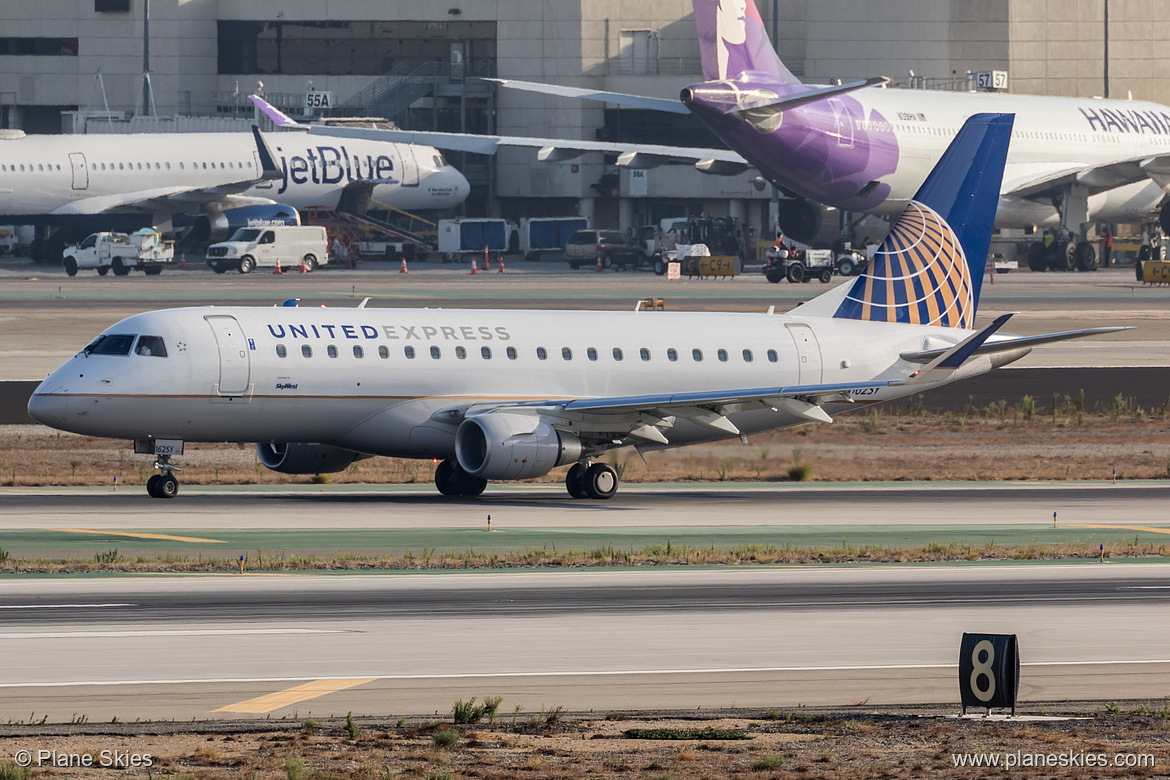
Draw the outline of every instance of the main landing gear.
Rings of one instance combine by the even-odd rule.
[[[173,498],[178,494],[179,484],[172,472],[181,470],[181,468],[170,463],[170,455],[157,455],[154,467],[160,469],[162,473],[151,476],[147,483],[147,493],[154,498]]]
[[[454,460],[448,459],[441,462],[436,469],[434,477],[436,486],[443,495],[450,496],[478,496],[486,489],[487,480],[472,475],[467,472]]]
[[[619,482],[616,471],[608,465],[603,463],[597,463],[579,462],[570,468],[566,477],[566,488],[573,498],[610,499],[617,493]]]

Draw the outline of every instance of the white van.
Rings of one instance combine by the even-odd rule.
[[[208,266],[217,273],[223,273],[229,269],[236,269],[241,273],[248,273],[257,267],[275,267],[279,263],[285,269],[297,271],[302,264],[307,272],[328,263],[328,249],[326,228],[318,226],[241,227],[228,241],[209,245],[206,256]]]

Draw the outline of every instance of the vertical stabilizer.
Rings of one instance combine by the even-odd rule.
[[[800,83],[781,62],[765,31],[763,22],[754,0],[692,0],[702,60],[703,76],[706,81],[736,79],[747,71],[765,74],[785,83],[796,84]]]
[[[867,270],[849,289],[834,316],[840,318],[971,328],[974,321],[1014,118],[1011,114],[977,114],[967,120],[902,215],[894,223]]]

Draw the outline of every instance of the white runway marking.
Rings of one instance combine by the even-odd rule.
[[[100,604],[39,604],[17,605],[0,605],[0,610],[5,609],[13,610],[26,609],[86,609],[109,608],[134,607],[138,606],[137,604],[123,603],[104,603]]]
[[[540,678],[545,677],[602,677],[648,675],[766,673],[783,673],[902,670],[955,670],[956,663],[940,664],[866,665],[795,667],[750,667],[647,670],[512,672],[443,674],[341,675],[330,675],[329,680],[431,680]],[[312,682],[321,679],[320,675],[300,677],[242,678],[202,678],[180,679],[16,683],[0,683],[0,688],[42,688],[76,686],[169,685],[197,684],[284,683]],[[1170,659],[1147,659],[1143,660],[1099,660],[1030,662],[1020,663],[1024,667],[1039,667],[1170,664]]]
[[[179,630],[139,630],[105,631],[55,632],[20,633],[8,633],[0,634],[0,640],[24,639],[101,638],[111,637],[115,638],[169,636],[220,636],[261,635],[314,634],[327,634],[350,633],[342,630],[304,629],[201,629]]]

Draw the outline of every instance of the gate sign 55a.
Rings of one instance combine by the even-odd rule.
[[[967,707],[998,708],[1011,708],[1014,716],[1019,684],[1019,655],[1016,635],[963,633],[959,658],[959,684],[964,715]]]

